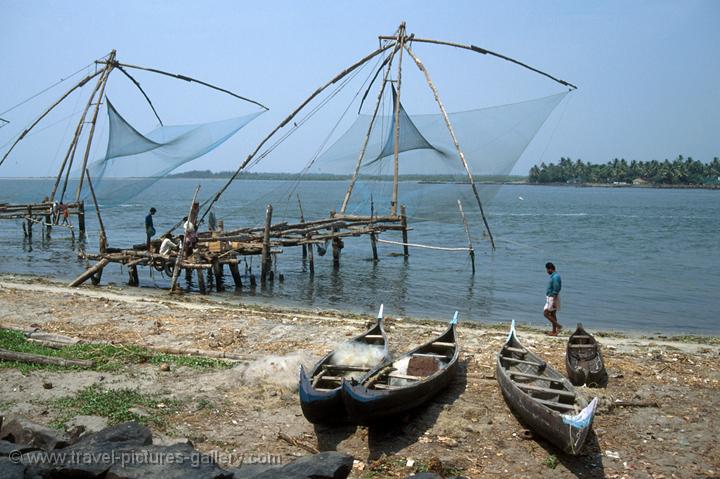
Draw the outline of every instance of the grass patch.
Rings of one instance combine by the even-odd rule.
[[[65,359],[74,359],[91,360],[95,362],[94,370],[103,371],[114,371],[129,365],[149,363],[158,365],[164,362],[176,367],[183,366],[200,369],[208,369],[215,368],[220,369],[232,367],[232,363],[218,359],[157,353],[142,347],[129,345],[91,344],[79,344],[67,346],[61,349],[54,349],[27,340],[23,333],[16,330],[0,329],[0,348],[18,352],[57,357]],[[30,364],[17,361],[6,361],[0,360],[0,368],[15,368],[23,372],[38,370],[65,370],[78,368],[67,368],[51,365]]]
[[[81,390],[74,396],[62,398],[51,402],[52,407],[62,411],[61,415],[52,424],[57,427],[61,426],[71,418],[78,415],[93,415],[107,417],[111,424],[134,420],[146,424],[162,427],[167,427],[167,416],[178,411],[181,401],[166,398],[159,395],[143,394],[136,390],[127,389],[111,390],[105,390],[94,384]],[[145,413],[139,414],[128,411],[132,408],[140,408]]]
[[[556,455],[550,455],[544,459],[542,463],[542,464],[551,469],[555,469],[558,465],[559,461]]]

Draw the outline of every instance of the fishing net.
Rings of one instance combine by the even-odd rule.
[[[407,205],[411,215],[419,219],[442,220],[448,210],[457,211],[456,201],[463,198],[471,212],[476,204],[472,194],[467,173],[459,156],[442,114],[408,114],[401,102],[398,149],[399,153],[399,202]],[[509,175],[520,156],[548,117],[568,93],[562,93],[517,103],[447,114],[476,183]],[[365,214],[369,213],[369,205],[382,214],[391,201],[395,143],[395,114],[389,113],[376,116],[347,211]],[[311,163],[305,171],[308,178],[320,174],[344,175],[346,187],[357,166],[360,151],[371,120],[371,115],[361,114],[347,130]],[[498,188],[488,185],[478,185],[483,202],[490,202]]]
[[[180,166],[212,151],[257,117],[262,111],[230,119],[208,123],[188,125],[170,125],[158,127],[146,134],[142,134],[126,121],[108,99],[109,135],[105,157],[89,164],[89,172],[93,182],[99,202],[106,204],[114,204],[126,201],[148,188]]]

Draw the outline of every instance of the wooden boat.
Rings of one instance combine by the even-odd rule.
[[[607,383],[608,376],[604,364],[599,344],[594,337],[585,330],[579,322],[576,330],[569,338],[566,351],[566,368],[568,377],[575,386],[601,387]]]
[[[578,455],[591,428],[598,400],[594,398],[589,404],[582,397],[578,396],[572,384],[543,360],[523,346],[517,339],[515,331],[515,323],[513,320],[507,341],[497,355],[496,368],[496,377],[506,401],[519,419],[533,431],[569,454]]]
[[[345,344],[369,345],[379,348],[382,355],[381,359],[373,364],[337,364],[336,350],[330,352],[318,362],[308,374],[301,365],[299,384],[299,393],[302,412],[308,421],[319,424],[327,424],[347,422],[347,415],[345,411],[341,395],[341,380],[357,377],[362,378],[372,370],[376,365],[390,360],[387,345],[387,339],[383,324],[383,306],[381,305],[375,324],[364,333],[350,340]]]
[[[386,362],[376,368],[360,381],[343,380],[343,400],[349,417],[352,422],[366,425],[391,416],[395,416],[419,406],[427,401],[444,389],[456,374],[459,351],[456,333],[456,329],[458,313],[456,312],[447,330],[436,338],[412,350],[396,360]]]

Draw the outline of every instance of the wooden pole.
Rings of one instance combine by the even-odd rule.
[[[173,271],[170,288],[171,293],[176,291],[178,278],[184,256],[184,245],[187,240],[187,229],[186,225],[188,224],[191,214],[193,206],[200,188],[200,185],[198,185],[194,193],[193,198],[190,204],[190,208],[187,216],[188,220],[185,222],[184,229],[184,234],[183,241],[180,242],[177,258]]]
[[[32,230],[33,226],[32,217],[32,206],[28,205],[27,210],[27,221],[26,219],[27,225],[27,236],[31,241],[32,239]]]
[[[74,157],[79,139],[83,129],[88,112],[99,89],[103,82],[105,69],[101,69],[97,73],[103,73],[98,80],[90,96],[78,121],[73,138],[69,146],[65,156],[59,168],[53,187],[51,191],[50,200],[54,201],[58,186],[64,171],[66,172],[63,188],[61,195],[61,202],[64,197],[72,167]]]
[[[18,143],[46,116],[68,96],[78,88],[82,87],[90,80],[102,72],[104,70],[100,70],[84,78],[64,94],[35,120],[29,127],[24,130],[0,160],[0,165],[4,164],[3,163],[13,150]]]
[[[84,175],[82,174],[87,168],[87,164],[95,131],[96,123],[105,88],[107,83],[108,77],[114,66],[116,51],[112,50],[108,58],[101,86],[97,96],[97,100],[95,105],[95,109],[92,117],[90,130],[88,136],[87,144],[85,149],[81,171],[80,180],[77,189],[75,202],[79,202],[82,188]]]
[[[97,262],[94,266],[88,269],[68,285],[71,287],[76,287],[80,285],[89,279],[104,268],[111,260],[104,258]]]
[[[270,242],[270,230],[272,218],[272,213],[273,209],[271,204],[268,204],[266,208],[265,225],[263,235],[262,251],[261,270],[261,284],[265,284],[267,276],[271,269]]]
[[[401,205],[401,216],[402,236],[404,245],[403,246],[403,253],[405,258],[409,257],[409,250],[407,245],[408,241],[408,229],[407,224],[406,209],[405,205]]]
[[[475,255],[473,246],[470,232],[469,225],[464,212],[462,204],[460,199],[457,200],[459,210],[461,215],[466,233],[468,240],[468,247],[469,255],[471,260],[472,268],[472,272],[474,275],[476,271],[475,262]]]
[[[304,215],[302,205],[300,199],[299,193],[297,194],[296,194],[298,206],[300,214],[300,223],[304,225],[305,220],[304,219]],[[302,257],[303,261],[306,260],[307,256],[307,245],[303,244],[302,247]]]
[[[205,275],[204,270],[200,269],[199,269],[195,272],[197,273],[198,287],[200,293],[204,295],[207,294],[207,290],[205,280],[204,273]],[[192,270],[187,270],[190,271]]]
[[[312,233],[308,231],[305,236],[308,242],[308,249],[307,249],[309,257],[308,256],[309,262],[309,269],[311,277],[313,276],[315,271],[314,264],[314,250],[313,252],[314,245],[310,242],[312,238]]]
[[[107,240],[106,233],[103,220],[101,216],[99,206],[96,197],[92,181],[90,175],[89,170],[85,169],[84,172],[87,177],[88,181],[88,185],[94,204],[99,226],[99,249],[100,253],[105,253],[107,246]]]
[[[468,45],[445,41],[413,37],[413,42],[425,43],[449,46],[468,50],[483,54],[491,55],[515,64],[551,79],[556,82],[572,89],[577,89],[577,86],[553,76],[545,72],[507,56],[473,45]],[[379,40],[394,40],[396,36],[379,36]]]
[[[341,245],[341,240],[334,235],[338,231],[337,227],[333,227],[331,231],[333,236],[332,241],[333,266],[336,270],[340,267]],[[335,210],[330,213],[330,217],[334,218],[336,214]]]
[[[57,357],[23,353],[1,349],[0,350],[0,360],[9,361],[14,361],[37,364],[61,366],[62,367],[76,367],[89,368],[94,366],[94,362],[90,360],[77,360],[65,359]]]
[[[440,98],[439,93],[422,61],[413,53],[411,49],[405,46],[405,49],[414,61],[420,70],[424,75],[427,82],[434,95],[436,101],[441,112],[460,159],[467,174],[475,197],[479,207],[484,224],[492,245],[493,251],[495,248],[495,244],[493,236],[486,218],[478,190],[468,164],[456,136],[448,115]]]
[[[395,106],[394,151],[393,176],[393,188],[391,206],[391,213],[393,216],[397,214],[398,193],[399,181],[399,134],[400,128],[399,121],[401,89],[402,63],[402,59],[405,42],[405,23],[403,22],[400,26],[397,40],[400,44],[400,52],[398,64],[397,81],[397,86]]]
[[[139,278],[137,268],[138,267],[134,264],[128,266],[128,272],[129,276],[128,285],[136,287],[139,286]]]
[[[217,258],[212,259],[212,271],[214,275],[215,279],[216,292],[221,292],[224,290],[223,279],[223,266],[219,262]]]
[[[77,212],[78,217],[79,233],[81,239],[86,237],[85,215],[84,202],[85,201],[81,201],[78,206],[78,214]]]
[[[215,195],[213,199],[206,208],[200,220],[202,220],[218,200],[223,193],[257,154],[265,143],[287,124],[316,97],[328,87],[337,82],[362,65],[379,54],[395,45],[391,43],[380,47],[352,65],[346,68],[319,88],[305,100],[266,136],[239,166],[232,176]]]
[[[390,54],[390,56],[382,82],[380,86],[378,96],[368,127],[355,167],[353,175],[351,179],[340,209],[340,213],[344,214],[346,210],[360,170],[361,165],[365,155],[367,147],[377,114],[382,103],[382,99],[392,65],[392,60],[398,49],[397,45]]]
[[[236,288],[242,288],[242,282],[241,275],[239,271],[239,268],[237,263],[231,263],[229,266],[230,271]]]

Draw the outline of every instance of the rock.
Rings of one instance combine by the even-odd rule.
[[[245,464],[240,467],[231,469],[227,471],[233,474],[233,479],[255,479],[261,474],[268,471],[277,471],[283,467],[281,465],[261,464]]]
[[[162,362],[159,367],[160,371],[166,372],[170,371],[170,365],[166,362]]]
[[[5,457],[0,457],[0,479],[23,479],[25,476],[24,472],[26,468],[23,464],[18,464],[12,461]]]
[[[152,441],[153,445],[160,446],[172,446],[181,444],[193,446],[191,440],[185,437],[172,437],[161,434],[156,434]]]
[[[186,478],[201,479],[232,479],[232,473],[225,471],[212,461],[211,457],[203,455],[188,445],[177,445],[168,447],[152,446],[136,447],[117,450],[116,455],[128,457],[138,457],[137,461],[129,461],[124,465],[117,463],[113,464],[104,477],[108,479],[182,479]],[[154,458],[166,460],[149,460],[145,458]]]
[[[331,451],[302,457],[291,463],[280,468],[267,471],[256,476],[252,479],[301,479],[305,478],[320,479],[345,479],[351,471],[353,463],[353,457],[347,454]]]
[[[0,440],[0,457],[6,457],[13,453],[17,451],[21,453],[29,452],[38,449],[31,446],[16,444],[8,441]]]
[[[64,432],[41,425],[37,424],[22,416],[13,416],[11,420],[4,423],[0,435],[0,440],[6,440],[18,444],[23,444],[47,450],[65,447],[69,444],[69,436]]]
[[[442,479],[442,477],[434,473],[428,472],[422,472],[424,473],[420,473],[409,476],[408,477],[407,479]]]
[[[46,381],[47,382],[43,382],[42,386],[44,387],[42,388],[49,390],[49,389],[53,389],[53,385],[52,382]]]
[[[145,409],[138,407],[133,407],[128,409],[128,412],[142,418],[143,417],[148,417],[151,415]]]
[[[100,445],[105,445],[119,447],[152,445],[152,433],[148,428],[134,421],[119,424],[102,430],[95,434],[85,436],[72,446],[73,449],[88,448]]]

